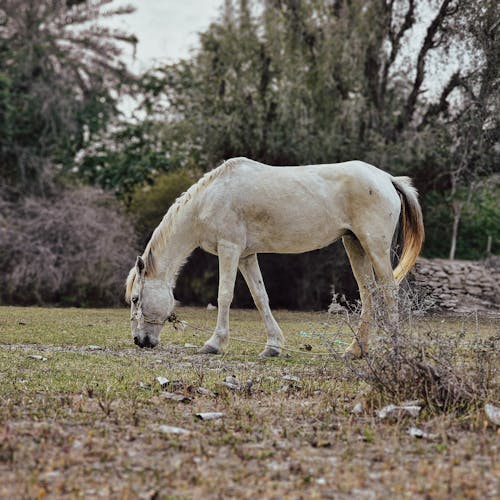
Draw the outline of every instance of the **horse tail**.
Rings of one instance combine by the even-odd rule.
[[[418,198],[417,190],[413,186],[410,177],[393,177],[391,180],[401,199],[402,213],[401,212],[402,225],[403,247],[399,262],[393,272],[394,277],[398,283],[403,279],[413,266],[421,250],[425,235],[422,213]]]

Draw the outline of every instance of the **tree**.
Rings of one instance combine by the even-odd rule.
[[[136,44],[136,37],[98,25],[98,19],[107,16],[126,14],[132,11],[132,7],[112,8],[110,0],[99,0],[90,2],[53,0],[28,1],[22,0],[4,0],[0,8],[0,173],[6,182],[26,192],[43,193],[57,172],[71,168],[74,154],[100,130],[116,112],[117,99],[122,89],[133,79],[120,58],[120,43]]]
[[[79,158],[78,174],[113,189],[130,203],[134,196],[134,186],[156,182],[158,172],[180,168],[209,170],[228,157],[244,155],[274,165],[332,162],[361,158],[398,175],[412,175],[422,195],[424,215],[447,214],[447,227],[430,224],[426,249],[427,255],[443,254],[443,241],[452,239],[453,223],[449,207],[464,196],[466,186],[484,186],[470,195],[470,204],[455,221],[458,254],[472,247],[475,253],[466,256],[480,256],[475,245],[459,241],[458,232],[473,241],[480,221],[492,221],[490,170],[486,167],[497,164],[498,108],[495,91],[498,79],[496,3],[491,0],[429,0],[264,0],[257,2],[226,0],[220,16],[200,36],[200,48],[188,59],[151,70],[140,79],[136,88],[142,99],[134,122],[115,121]],[[288,257],[262,257],[263,272],[280,274],[281,289],[310,289],[311,277],[326,276],[314,294],[291,293],[280,305],[321,308],[335,263],[344,257],[335,247],[322,251],[320,260],[310,256]],[[432,88],[431,75],[436,68],[448,70],[440,86]],[[418,43],[413,42],[417,28],[423,27],[424,35]],[[277,303],[280,298],[271,290],[271,300]]]
[[[469,42],[475,49],[480,58],[473,67],[473,71],[464,82],[465,94],[463,98],[464,105],[454,124],[456,128],[453,152],[453,165],[450,171],[450,189],[449,198],[453,213],[453,222],[449,258],[454,260],[456,251],[459,225],[462,214],[478,192],[487,191],[491,183],[490,178],[493,173],[492,165],[499,165],[498,137],[500,132],[498,87],[499,73],[498,29],[499,25],[498,18],[499,10],[497,2],[485,1],[487,2],[469,4],[463,16],[461,26],[467,34]],[[465,197],[462,191],[466,191]]]

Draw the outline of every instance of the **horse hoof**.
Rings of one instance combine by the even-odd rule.
[[[273,357],[277,357],[280,355],[280,351],[274,348],[268,347],[265,350],[259,354],[259,357],[264,358]]]
[[[347,360],[353,360],[360,359],[364,356],[363,355],[360,348],[358,346],[357,350],[356,348],[347,348],[344,353],[342,357]]]
[[[214,347],[208,344],[206,344],[199,350],[199,354],[212,354],[212,355],[221,353],[221,351]]]

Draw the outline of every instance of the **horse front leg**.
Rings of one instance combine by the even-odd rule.
[[[259,311],[265,326],[267,334],[267,342],[265,350],[260,355],[260,357],[270,357],[279,356],[283,343],[283,334],[270,309],[268,296],[263,281],[256,254],[254,254],[240,260],[239,268],[248,286],[256,306]]]
[[[229,338],[229,312],[234,292],[234,287],[241,250],[237,245],[229,242],[221,242],[218,244],[219,274],[218,303],[218,311],[217,324],[213,335],[204,345],[200,352],[204,354],[217,354],[221,353],[223,347],[227,342]]]

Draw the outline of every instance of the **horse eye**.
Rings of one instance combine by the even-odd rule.
[[[132,299],[133,304],[137,304],[139,299],[139,297],[137,296],[133,296]]]

